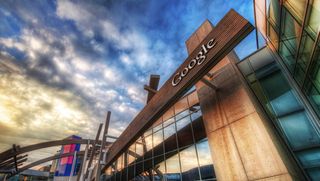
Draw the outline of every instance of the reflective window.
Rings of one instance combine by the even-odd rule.
[[[280,7],[279,0],[269,0],[267,1],[268,5],[267,3],[268,10],[268,14],[269,22],[271,22],[274,26],[279,27],[280,27]],[[264,2],[263,0],[262,2]]]
[[[201,177],[202,179],[206,179],[215,178],[214,169],[211,157],[210,149],[209,147],[208,140],[206,139],[204,139],[202,140],[196,144],[196,147],[198,155],[200,169]]]
[[[305,32],[302,38],[301,47],[301,51],[299,53],[298,64],[304,69],[302,70],[306,70],[309,61],[310,61],[312,50],[314,44],[314,40],[306,33]]]
[[[310,67],[310,72],[307,76],[305,89],[306,91],[306,93],[313,106],[318,114],[319,116],[320,114],[320,48],[318,44],[315,50],[315,54],[313,62]]]
[[[285,8],[283,10],[283,23],[281,31],[282,33],[281,38],[280,47],[279,51],[286,64],[291,71],[293,71],[295,63],[296,51],[297,53],[299,37],[301,32],[301,26]]]
[[[314,37],[315,37],[319,30],[320,23],[319,19],[320,15],[320,0],[313,0],[313,3],[310,10],[310,14],[309,19],[307,25],[307,31]]]
[[[199,170],[198,165],[199,167],[198,162],[195,146],[194,145],[180,151],[181,166],[182,176],[182,180],[200,180]]]
[[[180,181],[181,176],[180,173],[180,162],[178,154],[177,155],[176,151],[172,157],[171,154],[172,153],[166,154],[166,176],[167,180],[174,181]]]
[[[307,0],[285,0],[285,4],[287,8],[288,8],[290,12],[294,14],[298,19],[301,23],[302,22],[304,13],[304,11],[306,7]]]
[[[318,178],[319,174],[318,166],[320,169],[320,161],[319,157],[320,153],[320,139],[318,129],[319,129],[314,121],[306,110],[298,96],[288,83],[275,61],[269,61],[269,64],[263,66],[256,70],[252,70],[251,57],[249,57],[246,63],[241,62],[240,70],[245,70],[245,74],[246,79],[266,111],[281,135],[287,141],[295,155],[311,178]],[[257,79],[253,81],[248,77],[253,74],[255,74]],[[273,58],[269,52],[269,58],[273,60]],[[266,61],[264,57],[261,61]],[[260,51],[255,53],[259,55]],[[254,72],[249,74],[248,72]],[[259,58],[259,56],[254,57]]]
[[[176,115],[174,115],[174,108],[168,111],[155,123],[133,144],[126,151],[127,155],[119,157],[117,160],[118,164],[118,171],[112,175],[108,181],[113,180],[165,180],[169,181],[194,180],[215,180],[215,177],[210,153],[208,155],[209,149],[206,139],[204,127],[201,123],[202,119],[197,119],[202,116],[196,92],[191,92],[184,97],[180,103],[174,104],[177,111]],[[125,158],[126,162],[120,161]],[[195,133],[194,127],[197,129]],[[200,158],[197,150],[199,150]]]
[[[310,123],[307,117],[304,112],[299,112],[291,114],[290,115],[279,118],[280,123],[293,148],[297,149],[303,147],[319,144],[320,142],[319,137]]]

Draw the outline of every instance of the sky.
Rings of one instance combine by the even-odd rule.
[[[232,7],[254,25],[253,7],[252,0],[201,0],[195,1],[173,0],[97,0],[93,1],[43,0],[31,0],[23,1],[9,0],[0,2],[0,152],[10,148],[14,143],[22,146],[51,140],[62,139],[71,135],[78,135],[84,138],[94,138],[99,124],[104,122],[107,111],[111,111],[111,119],[109,131],[111,135],[118,136],[145,105],[147,92],[143,89],[143,85],[148,83],[150,74],[157,74],[161,76],[160,87],[176,69],[187,57],[185,42],[192,33],[207,19],[216,24]],[[253,33],[237,46],[236,51],[241,59],[256,49]],[[41,157],[49,156],[59,148],[35,151],[28,161]]]

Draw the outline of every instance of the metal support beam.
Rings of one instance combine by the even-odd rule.
[[[153,89],[150,87],[146,85],[144,85],[144,89],[147,91],[152,93],[155,94],[157,93],[157,90]]]
[[[89,145],[89,140],[88,143],[85,148],[85,151],[82,164],[81,167],[82,167],[80,171],[81,173],[80,172],[80,177],[79,179],[76,180],[79,181],[79,180],[80,179],[80,181],[84,181],[84,176],[86,175],[84,175],[86,170],[86,166],[88,153]]]
[[[106,118],[104,130],[103,134],[102,141],[100,149],[100,152],[98,158],[99,158],[98,161],[96,176],[96,181],[100,181],[101,169],[101,162],[102,160],[104,166],[105,160],[103,160],[103,150],[105,149],[106,135],[108,134],[108,130],[110,121],[111,112],[109,111],[107,112],[107,116]]]
[[[201,81],[206,85],[215,90],[219,89],[215,86],[215,85],[205,78],[202,78]]]
[[[15,154],[14,158],[15,170],[17,173],[18,171],[18,165],[17,161],[17,157]],[[13,146],[13,151],[16,152],[17,152],[18,149],[16,145],[14,143]]]
[[[87,168],[87,170],[85,174],[85,178],[87,178],[88,174],[88,170],[89,170],[93,161],[93,158],[95,154],[97,146],[96,146],[98,142],[100,135],[102,127],[103,124],[100,124],[97,132],[95,140],[93,146],[92,151],[90,156],[89,161]]]
[[[14,163],[14,158],[12,158],[10,159],[0,163],[0,169],[3,167],[7,166],[6,165]],[[19,156],[16,157],[18,162],[20,161],[18,160],[20,160],[27,157],[28,156],[26,153],[25,155]]]
[[[107,139],[108,138],[117,139],[119,138],[111,135],[106,134]]]

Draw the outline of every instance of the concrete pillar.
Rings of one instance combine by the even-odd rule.
[[[281,144],[279,140],[267,119],[263,117],[253,100],[248,89],[235,68],[232,58],[236,58],[232,52],[219,63],[210,71],[212,78],[205,77],[218,89],[215,90],[201,82],[196,83],[196,87],[207,135],[216,175],[218,181],[243,180],[300,180],[297,174],[297,170],[291,158],[289,158],[288,153]],[[200,44],[203,39],[213,28],[210,22],[205,21],[201,26],[186,42],[188,52],[191,53],[196,46]]]

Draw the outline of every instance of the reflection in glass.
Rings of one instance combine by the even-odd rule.
[[[286,7],[290,10],[288,11],[292,12],[295,16],[301,23],[303,18],[305,8],[306,6],[306,1],[308,0],[285,0],[285,3]]]
[[[181,119],[189,114],[189,110],[187,110],[189,109],[185,110],[181,112],[175,116],[176,120],[180,120]]]
[[[319,19],[320,15],[320,0],[313,0],[313,2],[311,8],[309,19],[307,25],[307,31],[314,37],[316,36],[319,30],[320,23]]]
[[[270,21],[274,26],[279,27],[280,27],[280,5],[278,0],[270,0],[266,2],[270,4],[267,5],[268,9],[268,17]],[[263,0],[262,2],[264,2]]]
[[[299,112],[283,117],[279,118],[280,123],[291,144],[294,148],[306,147],[307,146],[318,144],[320,143],[319,137],[310,123],[307,117],[304,112]],[[299,136],[296,135],[299,134]]]
[[[177,130],[178,131],[191,123],[190,116],[187,116],[181,119],[176,122]]]
[[[174,120],[175,122],[174,117],[171,118],[167,120],[164,120],[163,125],[163,127],[165,127],[170,124],[174,122]]]
[[[274,60],[268,64],[255,71],[254,73],[258,79],[253,82],[247,81],[260,101],[274,123],[279,127],[278,131],[289,144],[295,155],[309,174],[311,178],[319,178],[319,169],[314,167],[320,166],[320,158],[319,160],[320,150],[316,148],[320,143],[318,129],[316,129],[315,124],[307,112],[296,94],[290,86]],[[243,67],[244,63],[241,63],[241,70],[248,70]],[[245,75],[247,80],[249,75],[245,71]],[[245,60],[250,65],[250,58]],[[200,154],[199,150],[199,158],[201,158]],[[259,52],[255,53],[259,55]]]
[[[211,157],[210,150],[207,138],[202,140],[196,144],[196,148],[197,150],[199,163],[201,176],[202,179],[210,179],[215,178],[214,169]]]
[[[196,153],[195,146],[193,145],[181,151],[180,152],[181,165],[182,177],[183,180],[200,180],[198,164],[197,155]]]
[[[320,166],[320,148],[315,148],[317,149],[314,149],[303,151],[297,154],[299,159],[301,160],[303,166]]]
[[[312,49],[313,47],[314,41],[308,34],[304,32],[302,39],[301,46],[299,54],[298,63],[302,68],[305,71],[309,61],[310,61]]]
[[[180,167],[179,158],[178,154],[175,154],[172,156],[168,154],[166,154],[166,177],[168,180],[175,181],[180,181],[181,176],[180,173]]]

